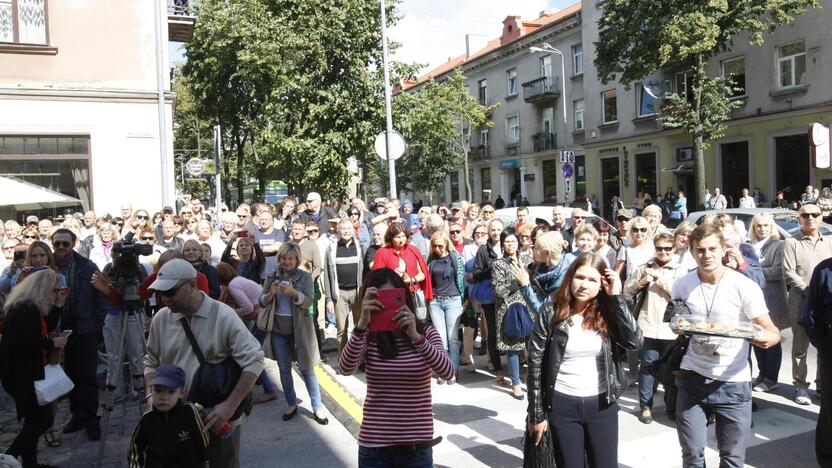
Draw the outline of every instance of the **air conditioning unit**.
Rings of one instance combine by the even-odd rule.
[[[680,148],[676,150],[676,158],[678,162],[693,161],[693,148]]]

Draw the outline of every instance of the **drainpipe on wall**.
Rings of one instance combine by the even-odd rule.
[[[162,13],[162,9],[160,4],[162,0],[154,0],[156,57],[157,100],[158,112],[160,163],[162,188],[162,206],[172,206],[171,173],[167,151],[167,125],[165,107],[164,73],[167,71],[163,65],[163,49],[162,24],[163,18]]]

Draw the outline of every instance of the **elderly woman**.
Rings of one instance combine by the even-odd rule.
[[[517,280],[523,297],[533,314],[537,313],[542,305],[554,291],[560,287],[567,271],[575,257],[564,252],[568,245],[559,232],[551,231],[536,236],[533,252],[533,263],[529,272],[524,268],[511,268],[512,272]]]
[[[89,259],[94,262],[101,271],[111,260],[111,252],[114,242],[118,240],[116,232],[112,224],[108,223],[104,223],[98,228],[97,235],[93,240],[93,246],[89,253]]]
[[[50,351],[65,347],[67,337],[59,336],[50,338],[47,334],[46,316],[65,298],[66,291],[62,289],[59,275],[50,268],[31,275],[12,291],[6,302],[2,337],[0,341],[0,379],[3,387],[14,400],[18,418],[23,420],[23,427],[5,452],[13,458],[22,457],[23,466],[30,467],[46,466],[37,463],[38,438],[51,427],[54,416],[51,404],[39,405],[33,382],[45,379],[44,365],[49,363],[48,356]]]
[[[585,223],[578,226],[574,231],[573,243],[574,251],[569,254],[575,257],[585,253],[593,253],[597,246],[598,231],[591,225]]]
[[[602,256],[607,263],[608,268],[615,268],[617,253],[609,244],[610,235],[612,230],[610,224],[603,220],[599,220],[594,223],[593,226],[598,233],[596,240],[595,253]]]
[[[641,216],[647,220],[651,230],[650,234],[650,238],[660,232],[670,232],[661,222],[663,217],[661,206],[657,205],[650,205],[645,207]]]
[[[208,244],[211,249],[211,254],[210,261],[211,265],[215,265],[220,262],[222,252],[226,249],[226,243],[214,234],[213,226],[208,220],[202,220],[197,223],[196,240],[201,244]]]
[[[519,251],[519,240],[515,234],[504,230],[499,238],[503,254],[502,258],[494,261],[492,267],[492,275],[495,292],[497,344],[498,349],[506,352],[513,397],[519,400],[524,398],[520,384],[520,363],[519,352],[525,350],[526,337],[508,336],[505,331],[504,322],[510,306],[514,307],[516,303],[524,304],[524,300],[517,280],[513,272],[512,266],[520,268],[531,263],[532,257]],[[506,384],[505,378],[502,372],[498,372],[497,384]],[[523,313],[528,313],[528,309],[522,305]]]
[[[278,268],[267,276],[263,284],[262,292],[259,302],[260,307],[272,310],[274,314],[274,327],[270,330],[255,328],[254,335],[261,343],[268,338],[271,349],[278,362],[280,378],[287,408],[282,417],[283,421],[290,421],[297,413],[297,403],[292,372],[293,351],[297,353],[297,362],[310,396],[314,420],[321,425],[328,425],[328,420],[322,413],[321,395],[314,368],[320,361],[314,321],[309,309],[314,299],[314,285],[310,274],[299,268],[301,256],[300,248],[295,243],[283,243],[277,251]],[[259,401],[275,399],[276,389],[265,372],[262,376],[265,394]]]
[[[213,299],[219,299],[221,288],[219,277],[215,268],[204,260],[202,248],[199,242],[193,239],[189,239],[183,244],[182,251],[182,257],[187,261],[199,272],[204,274],[208,280],[209,290],[208,294]]]
[[[687,221],[683,221],[676,228],[673,234],[674,238],[674,260],[680,267],[684,268],[688,271],[697,268],[697,264],[690,250],[689,245],[688,238],[695,226],[695,225]]]
[[[237,231],[237,215],[233,212],[228,211],[223,213],[220,221],[222,225],[221,229],[218,231],[219,237],[222,241],[227,242],[231,235]]]
[[[465,209],[465,218],[464,237],[467,239],[473,239],[473,235],[475,226],[480,222],[480,206],[476,203],[472,203]]]
[[[764,297],[773,322],[782,330],[789,327],[789,319],[787,311],[787,299],[783,268],[782,255],[784,242],[780,237],[772,216],[766,213],[760,213],[753,217],[750,225],[749,242],[757,256],[764,276],[766,285],[763,289]],[[759,374],[753,382],[753,391],[768,392],[776,390],[782,357],[782,346],[779,342],[776,346],[765,349],[755,346],[753,347],[759,370]]]
[[[34,227],[25,227],[21,233],[20,239],[23,243],[27,245],[31,245],[35,241],[39,240],[39,231]]]

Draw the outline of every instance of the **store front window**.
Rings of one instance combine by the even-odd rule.
[[[776,190],[784,190],[786,199],[790,201],[798,200],[805,187],[810,184],[810,166],[808,140],[806,133],[774,138],[775,146],[775,158]]]
[[[558,162],[553,159],[549,160],[542,161],[543,179],[544,203],[557,203],[557,188],[558,166]]]
[[[645,153],[636,155],[636,192],[647,193],[655,200],[657,192],[657,181],[656,158],[655,153]]]

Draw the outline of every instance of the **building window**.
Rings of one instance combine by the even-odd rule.
[[[0,0],[0,42],[23,44],[47,45],[47,15],[46,0]]]
[[[579,75],[583,74],[583,54],[582,43],[572,46],[574,75]]]
[[[656,99],[645,90],[643,84],[639,83],[637,86],[638,110],[638,117],[645,117],[655,115],[656,111],[655,107],[656,103]]]
[[[491,174],[490,167],[485,167],[481,169],[481,180],[482,200],[487,201],[491,200]]]
[[[459,188],[460,190],[460,178],[458,172],[455,171],[450,173],[451,198],[451,200],[457,200],[465,197],[460,197]]]
[[[689,102],[693,102],[693,92],[692,88],[693,84],[693,77],[691,72],[677,72],[675,79],[675,90],[676,94],[682,96]]]
[[[746,57],[738,57],[732,59],[726,60],[722,62],[722,71],[723,77],[730,78],[735,89],[731,92],[730,97],[734,98],[737,97],[745,96],[746,92],[745,58]]]
[[[777,47],[777,66],[778,84],[780,88],[784,88],[802,85],[806,83],[806,66],[805,45],[804,41],[799,41]]]
[[[520,140],[519,115],[513,115],[506,118],[506,144],[517,144]]]
[[[574,101],[574,114],[575,130],[582,130],[585,128],[584,123],[584,99],[579,99]]]
[[[548,77],[552,76],[552,72],[551,55],[545,55],[540,58],[540,69],[541,77]]]
[[[489,143],[488,141],[489,139],[489,130],[487,129],[481,129],[480,132],[480,145],[487,148]]]
[[[558,161],[554,159],[549,160],[542,161],[543,183],[543,192],[544,202],[553,203],[557,201],[557,193],[558,165]]]
[[[487,91],[487,80],[483,79],[478,82],[478,97],[480,105],[487,105],[487,100],[488,96]]]
[[[517,71],[515,67],[507,71],[507,96],[513,96],[517,95],[518,91],[517,80]]]
[[[602,108],[603,122],[604,124],[615,123],[618,121],[617,114],[617,97],[616,90],[610,90],[602,93]]]

